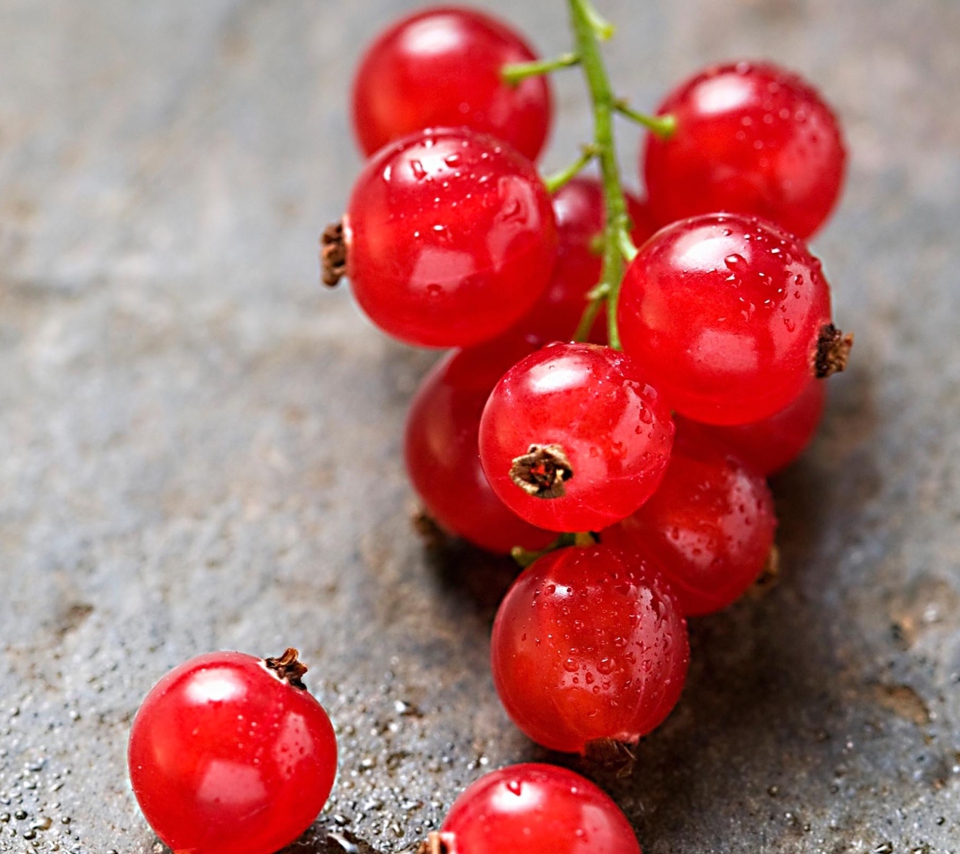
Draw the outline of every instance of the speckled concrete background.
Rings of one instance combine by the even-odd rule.
[[[270,654],[296,644],[312,667],[307,680],[338,722],[343,765],[333,801],[297,851],[402,851],[437,824],[457,792],[487,768],[546,755],[512,729],[497,704],[486,664],[488,626],[510,567],[461,551],[428,559],[407,521],[412,499],[397,454],[405,404],[432,355],[393,345],[357,315],[346,290],[323,294],[316,284],[315,235],[339,214],[358,164],[347,123],[347,91],[359,50],[386,21],[416,4],[410,0],[208,1],[0,0],[0,851],[152,852],[162,850],[140,816],[126,781],[124,752],[129,723],[143,694],[167,669],[193,654],[221,647]],[[605,0],[600,5],[621,28],[609,50],[616,76],[638,105],[652,106],[671,83],[710,59],[770,56],[818,81],[845,118],[853,164],[842,208],[815,245],[835,285],[838,322],[858,333],[853,368],[836,381],[823,434],[802,463],[777,481],[784,573],[773,592],[692,626],[694,662],[684,700],[669,722],[642,746],[632,780],[594,774],[628,812],[646,852],[930,852],[960,852],[960,246],[960,5],[952,0],[649,0]],[[560,0],[486,0],[551,53],[568,47]],[[559,82],[560,120],[546,166],[564,164],[588,129],[579,78],[568,71]],[[624,163],[633,170],[635,135],[624,129]]]

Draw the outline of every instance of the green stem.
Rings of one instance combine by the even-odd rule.
[[[615,33],[615,27],[600,15],[588,0],[583,5],[584,12],[588,24],[598,39],[602,41],[606,41],[613,37]]]
[[[599,41],[613,30],[594,10],[589,0],[568,0],[574,38],[593,106],[594,120],[594,144],[598,152],[606,213],[606,221],[603,237],[603,261],[599,284],[591,293],[591,300],[577,329],[576,340],[586,340],[603,300],[607,302],[609,344],[615,349],[621,348],[616,315],[616,306],[623,274],[623,260],[636,252],[629,233],[630,224],[620,177],[613,130],[613,117],[619,101],[614,96],[600,50]]]
[[[564,533],[560,535],[543,549],[538,551],[530,551],[516,545],[511,551],[511,556],[520,567],[525,569],[541,557],[559,549],[570,547],[588,547],[596,544],[597,539],[591,532],[580,532],[576,533]]]
[[[524,80],[530,77],[544,75],[560,69],[570,67],[579,63],[580,57],[575,53],[566,53],[556,58],[522,63],[505,64],[501,70],[501,77],[511,86],[516,86]]]
[[[588,164],[598,155],[598,151],[594,145],[584,145],[580,156],[576,161],[565,168],[542,179],[549,193],[553,194],[572,179]]]
[[[670,114],[659,116],[651,116],[632,109],[624,100],[618,100],[614,105],[616,110],[624,116],[646,128],[663,140],[669,139],[676,130],[676,118]]]

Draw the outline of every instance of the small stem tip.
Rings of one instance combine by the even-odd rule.
[[[416,854],[447,854],[448,849],[439,832],[434,831],[429,833],[427,839],[421,842]]]
[[[324,230],[320,239],[320,255],[321,273],[323,284],[330,287],[337,285],[346,272],[347,251],[344,239],[342,221],[328,225]]]
[[[562,447],[556,444],[541,445],[533,444],[528,449],[527,453],[514,459],[509,472],[511,480],[528,494],[541,499],[552,499],[562,497],[565,493],[564,483],[573,477],[573,469]]]
[[[587,742],[585,750],[585,758],[590,761],[602,767],[616,770],[616,776],[621,779],[630,776],[633,772],[636,762],[636,755],[632,746],[612,738],[601,738]]]
[[[815,376],[820,379],[826,378],[837,372],[841,372],[846,368],[853,343],[854,337],[852,333],[845,334],[831,323],[821,327],[814,363]]]
[[[298,660],[299,651],[294,648],[287,648],[281,656],[264,659],[264,665],[282,680],[299,689],[307,690],[301,678],[309,669]]]
[[[502,66],[501,76],[508,85],[516,86],[528,78],[548,74],[554,71],[573,66],[579,63],[580,57],[575,53],[567,53],[555,58],[521,63],[513,63]]]

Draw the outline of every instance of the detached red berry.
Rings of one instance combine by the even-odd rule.
[[[263,660],[237,652],[217,652],[194,657],[164,676],[148,694],[132,723],[127,762],[134,792],[146,819],[162,841],[175,851],[193,854],[271,854],[293,841],[309,827],[327,800],[336,775],[337,749],[333,728],[324,709],[299,681],[306,669],[297,659],[297,651],[289,648],[280,658]]]
[[[629,822],[614,802],[594,784],[574,772],[556,766],[529,763],[512,766],[487,774],[469,787],[456,799],[439,833],[432,834],[421,850],[430,854],[504,854],[509,851],[530,854],[642,854]]]

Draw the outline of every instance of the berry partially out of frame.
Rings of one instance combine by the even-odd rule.
[[[463,126],[498,137],[532,160],[538,157],[548,133],[552,115],[549,85],[546,76],[532,76],[514,85],[507,82],[501,73],[505,65],[531,62],[537,58],[525,41],[505,24],[479,11],[463,8],[444,7],[423,11],[402,19],[378,37],[364,55],[355,78],[353,92],[353,123],[362,150],[368,157],[389,142],[425,128]]]
[[[655,490],[665,470],[675,430],[669,411],[638,364],[625,354],[595,344],[555,343],[527,357],[508,371],[493,390],[483,412],[480,429],[480,455],[486,476],[497,495],[521,517],[538,527],[560,532],[601,530],[635,511]]]
[[[604,543],[627,549],[646,549],[655,554],[685,616],[705,615],[724,608],[741,596],[762,573],[773,544],[776,520],[772,496],[764,478],[702,432],[685,433],[680,426],[666,474],[658,490],[640,510],[604,533]]]
[[[175,851],[196,854],[271,854],[294,840],[309,827],[327,800],[336,775],[337,749],[333,728],[324,709],[299,681],[306,669],[297,659],[297,651],[289,648],[280,658],[263,660],[237,652],[217,652],[194,657],[165,675],[148,694],[133,721],[128,750],[129,772],[134,793],[146,819],[163,842]]]
[[[466,789],[454,802],[440,830],[424,848],[430,854],[498,854],[521,851],[525,854],[642,854],[629,822],[611,798],[584,777],[561,767],[530,763],[511,766],[486,774]]]
[[[838,199],[845,169],[845,150],[836,117],[817,92],[799,77],[769,64],[741,62],[709,68],[681,85],[664,100],[658,112],[673,115],[677,127],[666,139],[649,133],[642,164],[652,208],[661,223],[714,211],[729,211],[765,217],[802,238],[808,237],[825,221]]]
[[[509,716],[528,737],[550,749],[581,754],[608,740],[632,745],[662,722],[677,703],[685,680],[689,657],[686,623],[656,561],[645,554],[602,545],[560,549],[538,559],[518,577],[498,609],[491,641],[491,661],[496,690]]]
[[[343,222],[346,271],[359,306],[381,329],[408,343],[431,347],[468,346],[497,336],[528,312],[547,286],[555,261],[557,237],[551,199],[531,162],[501,141],[463,129],[440,129],[418,132],[381,150],[366,166],[356,181]]]
[[[813,376],[842,369],[851,340],[832,326],[830,292],[819,263],[799,240],[768,221],[736,214],[709,214],[682,220],[659,231],[643,247],[627,269],[620,294],[617,316],[624,351],[641,363],[666,400],[681,415],[710,424],[743,424],[769,417],[796,399]]]
[[[492,389],[505,371],[540,345],[535,339],[518,335],[507,335],[469,349],[453,351],[436,364],[421,383],[410,405],[406,423],[404,448],[407,472],[429,515],[444,529],[492,552],[506,554],[516,545],[532,551],[543,548],[556,537],[523,521],[496,496],[483,473],[478,452],[478,435],[482,411]]]

